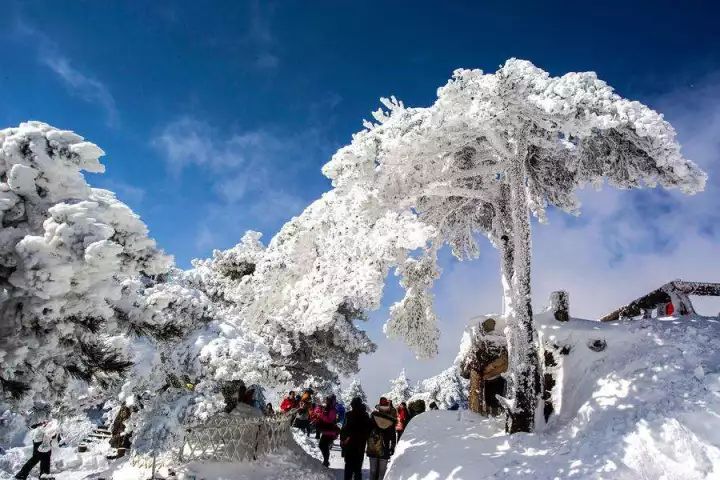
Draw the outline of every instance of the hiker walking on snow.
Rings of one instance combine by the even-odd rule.
[[[337,421],[341,426],[345,424],[346,410],[345,406],[344,405],[341,401],[336,401]]]
[[[350,404],[351,410],[345,414],[345,423],[340,433],[341,445],[345,462],[344,480],[362,480],[362,465],[365,453],[365,450],[371,426],[370,419],[365,405],[359,397],[354,397]]]
[[[409,418],[409,412],[407,406],[405,402],[401,402],[397,409],[397,422],[396,427],[397,439],[398,443],[407,425]]]
[[[283,400],[280,405],[280,411],[284,413],[298,407],[296,400],[294,391],[290,391],[286,397]]]
[[[294,422],[294,426],[304,432],[309,438],[311,429],[310,424],[310,416],[312,405],[312,398],[309,392],[305,391],[301,397],[297,409],[296,417]]]
[[[325,403],[318,415],[316,421],[316,427],[320,433],[320,440],[318,445],[323,457],[323,465],[329,468],[329,463],[330,449],[332,444],[337,437],[339,430],[337,423],[337,412],[335,408],[336,401],[334,394],[326,398]]]
[[[37,463],[40,463],[40,476],[49,475],[50,472],[52,448],[58,446],[60,437],[57,422],[52,421],[50,422],[44,422],[31,426],[34,430],[32,434],[33,448],[32,456],[27,461],[16,475],[15,478],[25,480]]]
[[[310,424],[314,427],[315,431],[315,438],[319,440],[320,439],[321,431],[318,425],[318,423],[323,411],[323,404],[318,396],[318,398],[312,405],[309,418],[310,418]]]
[[[371,416],[371,429],[367,444],[367,455],[370,461],[370,480],[383,480],[389,459],[394,454],[396,433],[395,431],[397,420],[394,414],[395,410],[391,406],[387,398],[381,397],[379,403],[376,407]]]

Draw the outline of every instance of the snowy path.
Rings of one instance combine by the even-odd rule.
[[[322,455],[318,447],[318,442],[312,434],[309,438],[296,429],[293,429],[293,435],[297,444],[311,456],[322,462]],[[337,440],[332,446],[330,458],[330,470],[333,471],[336,480],[342,480],[344,477],[344,460],[341,455],[341,451]],[[366,456],[363,463],[363,479],[369,478],[369,462]]]

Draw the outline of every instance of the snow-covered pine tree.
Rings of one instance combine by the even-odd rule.
[[[342,398],[346,406],[349,406],[353,398],[357,397],[361,399],[364,404],[367,404],[367,396],[360,382],[357,378],[354,378],[347,388],[342,394]]]
[[[157,249],[142,221],[110,191],[91,188],[85,181],[82,171],[99,173],[105,170],[99,159],[104,151],[73,132],[59,130],[39,122],[29,122],[0,132],[0,364],[0,396],[20,408],[30,406],[35,399],[53,404],[67,393],[68,386],[105,387],[118,380],[130,369],[132,362],[113,341],[113,336],[130,327],[117,309],[127,281],[149,281],[167,272],[172,260]]]
[[[617,188],[676,187],[689,194],[703,190],[706,175],[682,155],[672,127],[658,113],[639,103],[623,99],[593,73],[571,73],[555,78],[526,61],[510,59],[493,75],[477,70],[457,70],[448,84],[438,90],[438,100],[429,108],[407,108],[394,98],[382,100],[389,111],[375,111],[376,124],[366,122],[366,129],[354,135],[352,143],[337,152],[323,170],[340,193],[356,183],[375,193],[384,207],[401,212],[413,212],[424,223],[435,228],[435,236],[421,258],[398,259],[402,271],[409,276],[403,283],[409,286],[404,299],[394,307],[386,331],[410,336],[410,343],[432,352],[434,347],[413,333],[432,331],[434,324],[429,287],[437,276],[436,251],[446,242],[458,258],[476,258],[478,249],[474,236],[483,232],[501,252],[501,271],[505,294],[509,364],[508,431],[532,431],[540,384],[539,362],[532,316],[530,290],[530,211],[543,222],[548,204],[574,214],[580,210],[575,191],[588,184],[599,186],[606,180]],[[413,277],[425,273],[425,282]]]
[[[467,406],[468,398],[468,382],[461,377],[458,367],[453,366],[432,377],[419,381],[413,391],[410,401],[418,399],[423,399],[427,404],[434,402],[442,409],[447,409],[456,403],[463,408]]]
[[[407,377],[404,368],[398,377],[390,381],[391,387],[390,391],[383,395],[394,403],[395,406],[399,405],[401,402],[405,402],[414,394]]]

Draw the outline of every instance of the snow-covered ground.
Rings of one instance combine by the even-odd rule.
[[[261,458],[254,462],[236,463],[193,463],[174,465],[173,470],[175,475],[171,476],[167,467],[158,468],[156,477],[177,480],[258,480],[262,479],[291,480],[332,480],[338,477],[337,472],[322,466],[321,462],[310,456],[298,445],[291,440],[285,450]],[[53,465],[51,472],[56,480],[110,479],[115,480],[147,480],[151,475],[151,469],[135,466],[127,459],[109,461],[104,458],[110,447],[106,444],[95,444],[90,452],[78,454],[73,447],[56,448],[53,452]],[[31,451],[32,447],[10,448],[4,455],[0,455],[0,480],[9,480],[20,468]],[[340,453],[333,451],[333,469],[339,465]],[[39,475],[38,466],[31,475]]]
[[[322,461],[322,455],[318,447],[318,442],[313,434],[309,437],[296,429],[293,429],[293,436],[298,445],[308,454],[320,462]],[[341,451],[337,439],[332,446],[330,460],[330,472],[336,480],[342,480],[344,477],[344,460],[341,455]],[[369,478],[369,462],[366,456],[363,463],[363,479]]]
[[[720,478],[720,319],[699,317],[665,318],[606,324],[574,319],[563,325],[542,314],[537,317],[541,342],[569,348],[569,353],[560,356],[554,416],[534,434],[505,435],[502,420],[485,418],[466,411],[430,411],[412,419],[390,465],[387,480],[535,479],[707,480]],[[321,466],[317,440],[293,430],[294,439],[285,450],[250,463],[175,465],[176,479],[202,478],[207,480],[302,479],[330,480],[342,478],[343,460],[336,444],[332,450],[330,469]],[[62,448],[55,452],[53,472],[58,480],[101,478],[117,480],[146,480],[150,470],[133,467],[127,460],[107,462],[102,445],[86,454],[76,454],[73,448]],[[0,455],[0,480],[10,479],[30,452],[30,447],[15,447]],[[587,346],[604,341],[607,347],[597,353]],[[167,468],[159,472],[167,478]]]
[[[571,347],[570,353],[561,358],[562,368],[556,393],[562,394],[557,413],[539,433],[508,436],[504,433],[502,422],[466,412],[430,411],[417,417],[409,424],[388,471],[387,480],[494,479],[526,478],[540,480],[561,478],[649,480],[667,480],[720,479],[720,322],[716,319],[697,317],[667,318],[608,324],[578,320],[563,325],[541,316],[539,326],[542,339]],[[604,351],[594,352],[587,348],[588,341],[605,340],[608,346]]]

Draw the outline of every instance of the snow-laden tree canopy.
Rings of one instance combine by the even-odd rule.
[[[292,380],[292,370],[287,364],[273,358],[272,353],[273,337],[264,336],[254,323],[248,321],[247,311],[255,300],[255,274],[257,265],[264,255],[264,247],[260,241],[260,233],[248,232],[237,246],[224,251],[215,251],[210,259],[193,261],[193,269],[182,273],[182,281],[191,287],[202,291],[210,300],[215,321],[204,331],[196,343],[199,350],[199,360],[210,377],[217,381],[230,381],[241,380],[248,384],[278,385]]]
[[[244,325],[237,298],[228,299],[229,279],[240,280],[256,262],[263,249],[256,235],[248,235],[237,248],[217,253],[213,259],[196,263],[196,268],[186,273],[171,267],[173,260],[157,249],[143,222],[110,192],[88,186],[82,171],[102,172],[101,149],[74,134],[32,121],[0,132],[0,310],[0,347],[2,398],[22,410],[39,401],[59,407],[95,405],[117,395],[122,402],[147,404],[159,395],[161,402],[204,417],[223,407],[218,383],[233,380],[274,385],[293,378],[286,365],[277,365],[270,354],[272,342]],[[145,407],[144,412],[151,415],[156,409]]]
[[[553,77],[526,61],[511,59],[493,75],[477,70],[456,70],[452,79],[438,90],[438,100],[429,108],[407,108],[394,98],[382,100],[388,110],[373,113],[378,123],[366,123],[366,129],[354,135],[352,143],[337,152],[323,170],[339,191],[358,184],[367,186],[376,193],[385,207],[414,212],[422,222],[435,227],[434,243],[448,243],[458,258],[475,258],[478,253],[476,233],[486,233],[497,247],[512,229],[502,209],[511,167],[518,162],[523,166],[528,208],[543,221],[548,205],[576,214],[580,207],[576,191],[588,184],[599,186],[605,181],[622,189],[644,186],[676,187],[687,193],[702,191],[706,176],[681,154],[674,130],[658,113],[639,103],[621,98],[592,72],[574,73]],[[423,266],[424,278],[432,280],[438,277],[437,267]],[[426,312],[413,304],[408,320]],[[434,249],[429,249],[426,262],[434,263]],[[424,288],[411,289],[424,300]]]
[[[364,312],[379,308],[385,279],[391,267],[413,250],[423,245],[430,229],[418,223],[409,212],[397,213],[380,208],[376,198],[366,188],[359,187],[346,189],[341,196],[336,192],[329,192],[312,204],[299,216],[289,221],[269,243],[246,286],[252,291],[252,301],[245,302],[243,318],[266,338],[274,338],[272,350],[280,355],[277,359],[297,371],[298,381],[304,376],[327,377],[356,373],[359,354],[373,352],[376,347],[354,322],[364,319]],[[247,292],[239,285],[235,293],[243,297]]]
[[[36,398],[51,402],[62,396],[74,378],[102,386],[115,380],[130,367],[130,362],[110,340],[112,334],[127,326],[124,317],[117,312],[127,286],[125,282],[132,278],[150,278],[165,273],[172,260],[158,250],[141,220],[109,191],[88,187],[81,171],[101,172],[105,169],[98,160],[104,151],[72,132],[59,130],[39,122],[29,122],[0,132],[0,310],[0,380],[3,398],[31,402]]]
[[[351,144],[339,150],[323,170],[340,194],[360,185],[372,192],[382,207],[398,213],[407,213],[434,230],[423,253],[402,259],[398,264],[406,291],[405,299],[393,306],[386,332],[405,336],[420,357],[434,354],[437,335],[423,335],[436,329],[430,287],[439,274],[436,250],[447,243],[458,258],[474,258],[479,253],[475,235],[484,233],[501,252],[510,360],[510,401],[506,402],[517,426],[509,429],[529,430],[540,381],[530,300],[530,211],[544,222],[548,206],[578,214],[577,190],[587,185],[599,186],[605,181],[619,188],[653,187],[658,185],[692,194],[703,189],[706,175],[682,155],[672,126],[659,114],[641,103],[623,99],[592,72],[553,77],[526,61],[510,59],[496,73],[486,74],[479,70],[456,70],[452,79],[438,91],[438,100],[428,108],[407,108],[395,98],[382,100],[388,110],[375,112],[376,123],[365,122],[366,129],[354,135]]]

